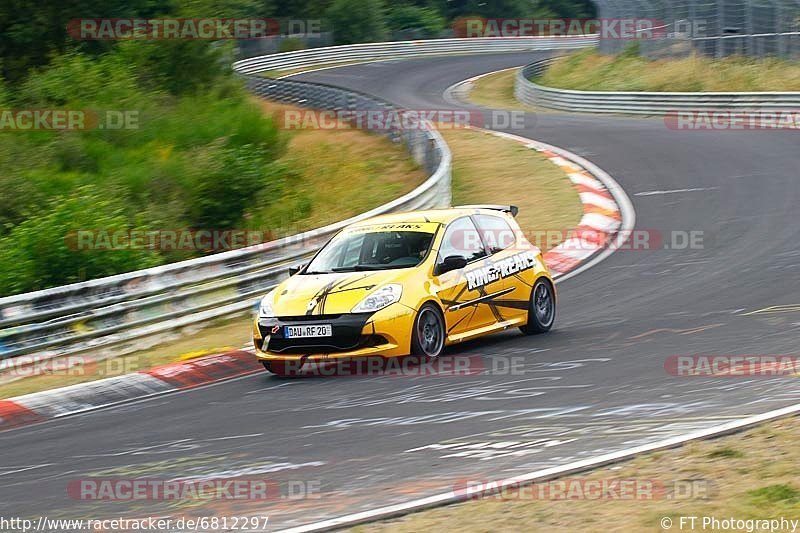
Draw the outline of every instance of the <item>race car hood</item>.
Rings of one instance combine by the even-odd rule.
[[[296,275],[283,282],[276,289],[273,301],[273,309],[277,317],[293,316],[349,313],[361,300],[374,290],[387,283],[398,282],[405,274],[400,269],[375,272],[359,272],[305,275]]]

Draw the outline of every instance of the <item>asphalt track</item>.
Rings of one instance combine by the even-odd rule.
[[[445,357],[470,355],[488,370],[477,376],[325,378],[285,380],[260,374],[205,388],[54,421],[0,434],[0,516],[91,518],[177,514],[269,515],[271,527],[297,525],[449,490],[460,479],[494,479],[644,443],[800,402],[800,380],[789,378],[689,378],[668,375],[664,360],[675,354],[797,354],[800,329],[800,251],[798,232],[800,139],[795,132],[692,132],[668,130],[662,120],[551,113],[529,116],[527,129],[511,131],[571,150],[597,164],[620,182],[635,204],[638,230],[704,232],[703,249],[618,251],[596,267],[560,285],[560,305],[556,328],[548,335],[531,339],[511,331],[450,350]],[[85,478],[231,477],[240,475],[320,482],[320,498],[245,502],[92,502],[72,500],[65,489],[69,481]],[[302,79],[355,88],[412,108],[448,108],[441,95],[449,85],[471,76],[532,61],[535,53],[423,59],[355,65],[303,75]],[[511,375],[491,368],[511,362],[523,366]],[[508,190],[509,203],[526,191]],[[642,195],[636,194],[687,189],[692,191]],[[762,313],[746,314],[773,306],[787,306]]]

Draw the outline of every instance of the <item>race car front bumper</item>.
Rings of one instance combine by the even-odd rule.
[[[396,302],[374,313],[355,313],[316,315],[306,315],[293,317],[257,318],[254,322],[253,331],[254,347],[257,358],[263,361],[323,361],[337,359],[372,356],[392,357],[406,355],[410,353],[411,335],[415,314],[414,309]],[[332,328],[332,337],[290,338],[285,337],[286,326],[312,325],[330,324]]]

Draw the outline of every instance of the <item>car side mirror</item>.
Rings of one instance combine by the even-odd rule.
[[[462,256],[454,255],[452,256],[447,256],[439,266],[438,270],[438,274],[443,274],[450,271],[461,269],[467,266],[467,259]]]
[[[301,271],[305,266],[305,264],[300,264],[289,267],[288,271],[290,276],[293,276]]]

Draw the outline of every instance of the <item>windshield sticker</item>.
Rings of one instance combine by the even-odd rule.
[[[436,223],[389,223],[385,224],[377,224],[353,227],[345,230],[348,233],[363,233],[393,231],[406,231],[415,232],[434,233],[438,224]]]

